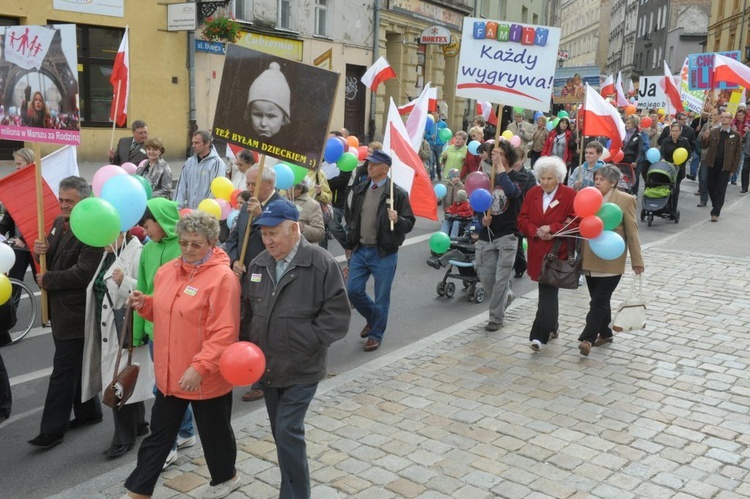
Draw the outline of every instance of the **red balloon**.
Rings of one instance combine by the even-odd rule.
[[[642,128],[648,128],[652,126],[653,122],[651,118],[649,117],[644,117],[641,121],[640,123]]]
[[[236,189],[231,193],[229,202],[233,208],[237,209],[239,208],[238,197],[241,192],[243,192],[242,189]]]
[[[581,236],[588,239],[592,239],[597,237],[601,234],[604,229],[604,225],[602,220],[598,216],[594,215],[590,215],[582,219],[579,225],[579,229]]]
[[[358,147],[358,159],[359,161],[363,161],[367,158],[368,154],[368,147],[364,145],[362,145]]]
[[[189,208],[184,208],[180,210],[179,211],[180,218],[181,218],[188,214],[192,212],[193,210]]]
[[[594,187],[585,187],[577,193],[574,202],[574,210],[577,216],[581,218],[596,214],[601,207],[603,199],[601,192]]]
[[[490,191],[490,179],[485,173],[478,171],[467,174],[465,181],[465,188],[466,194],[470,196],[474,191],[481,188]]]
[[[233,344],[226,348],[222,354],[219,363],[220,371],[225,380],[230,383],[237,386],[245,386],[253,384],[261,378],[265,370],[266,364],[265,356],[258,346],[249,342],[242,341]]]
[[[612,162],[615,163],[620,163],[624,158],[624,152],[620,149],[618,149],[612,156]]]

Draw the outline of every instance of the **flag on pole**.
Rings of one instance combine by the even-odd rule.
[[[437,199],[433,187],[426,169],[410,143],[406,129],[395,104],[391,97],[383,145],[383,150],[392,156],[392,165],[390,171],[392,181],[402,188],[409,194],[410,204],[415,215],[437,221]]]
[[[618,76],[616,86],[616,103],[618,107],[623,107],[628,105],[629,103],[624,93],[622,85],[622,79],[621,72],[618,72]]]
[[[485,122],[491,125],[497,125],[497,116],[494,111],[491,103],[487,101],[476,101],[476,114],[484,117]]]
[[[632,96],[631,97],[635,95],[635,90],[634,85],[632,79],[629,79],[628,82],[628,88],[627,92],[628,96]]]
[[[615,94],[616,92],[613,75],[609,75],[601,87],[600,93],[603,97],[607,97]]]
[[[667,98],[667,114],[675,114],[678,112],[684,112],[682,101],[679,90],[674,81],[673,76],[665,60],[664,63],[664,70],[663,89]]]
[[[626,133],[624,124],[617,110],[599,95],[592,87],[587,84],[583,112],[583,125],[582,134],[585,136],[605,136],[611,139],[610,151],[614,151],[622,148],[624,138]]]
[[[424,137],[425,128],[429,105],[429,96],[432,89],[428,81],[419,97],[406,105],[398,108],[399,114],[409,113],[406,123],[406,130],[410,141],[414,150],[418,152]],[[403,110],[408,107],[406,112]]]
[[[112,73],[110,77],[110,82],[113,87],[113,96],[110,114],[110,120],[114,121],[119,126],[125,126],[127,119],[127,108],[129,92],[129,60],[128,37],[128,29],[127,26],[114,62]]]
[[[437,87],[430,87],[427,96],[427,108],[430,113],[437,110]],[[416,99],[408,103],[398,107],[398,110],[401,115],[403,115],[411,113],[416,102]]]
[[[360,81],[368,88],[375,92],[376,92],[379,84],[391,78],[396,78],[396,74],[386,59],[382,56],[365,72]]]
[[[750,88],[750,68],[736,60],[717,53],[714,56],[714,62],[713,79],[714,85],[721,82],[738,85],[746,88]]]

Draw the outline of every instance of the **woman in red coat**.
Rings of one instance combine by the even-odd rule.
[[[555,156],[563,160],[566,166],[572,159],[571,144],[573,140],[573,136],[570,127],[570,123],[568,118],[560,118],[556,127],[549,132],[542,151],[542,156]]]
[[[553,156],[543,157],[535,163],[533,171],[539,185],[532,187],[525,196],[518,220],[518,228],[528,240],[528,274],[533,281],[538,281],[544,255],[551,251],[553,243],[553,235],[565,227],[567,223],[575,219],[573,204],[576,194],[574,190],[564,185],[563,181],[566,174],[566,166],[561,159]],[[531,349],[538,352],[550,338],[555,339],[558,335],[558,288],[539,283],[538,304],[536,315],[530,334]],[[567,245],[562,243],[558,256],[561,260],[567,258]],[[574,222],[565,229],[576,227]]]

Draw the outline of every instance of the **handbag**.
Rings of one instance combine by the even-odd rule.
[[[541,272],[538,282],[547,285],[561,289],[577,289],[579,284],[579,278],[582,266],[582,259],[578,240],[574,244],[571,238],[567,238],[568,250],[568,258],[564,260],[558,258],[559,250],[563,240],[559,237],[554,244],[550,252],[546,254],[542,262]]]
[[[119,308],[115,308],[112,300],[107,288],[105,286],[105,294],[108,300],[113,313],[116,330],[118,333],[118,339],[121,343],[123,348],[129,348],[131,344],[131,340],[133,332],[132,329],[132,322],[131,320],[127,331],[123,329],[124,323],[125,321],[126,307]],[[124,337],[124,343],[123,340],[123,335]]]
[[[129,305],[125,310],[124,317],[124,322],[121,330],[119,347],[115,365],[113,379],[105,389],[102,398],[102,403],[110,407],[121,409],[132,395],[136,384],[139,372],[139,366],[132,363],[133,347],[132,310]],[[127,365],[120,371],[119,367],[122,353],[127,336],[129,340],[127,349],[128,353]]]
[[[644,329],[646,324],[646,305],[642,295],[642,279],[640,273],[632,285],[628,299],[621,303],[617,309],[612,320],[611,329],[616,332],[623,332]]]
[[[330,204],[322,203],[324,202],[319,202],[319,203],[321,210],[324,223],[326,226],[331,221],[333,216],[332,207]]]

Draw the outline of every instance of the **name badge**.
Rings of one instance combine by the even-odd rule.
[[[254,273],[252,274],[251,275],[251,282],[261,282],[261,280],[262,274],[258,273]]]
[[[199,289],[191,286],[186,286],[184,293],[191,296],[195,296],[197,294],[198,290]]]
[[[559,204],[559,202],[558,200],[554,200],[550,203],[549,208],[553,208]]]

